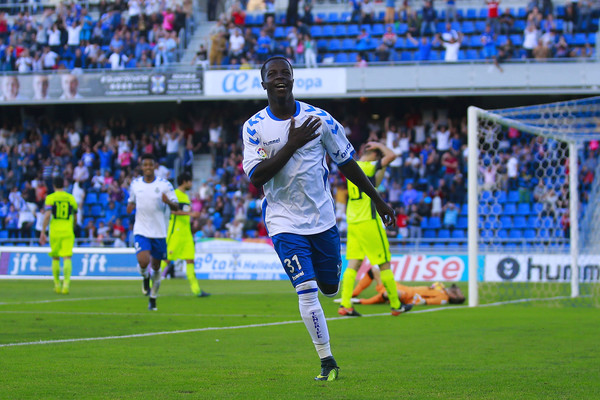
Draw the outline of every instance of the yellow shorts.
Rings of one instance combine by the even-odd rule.
[[[372,265],[380,265],[391,260],[391,254],[389,248],[389,244],[383,223],[378,219],[374,219],[361,222],[348,224],[346,252],[346,260],[363,260],[366,256]]]
[[[51,250],[49,256],[53,258],[60,257],[71,257],[73,253],[73,250],[75,238],[74,236],[56,236],[50,235],[49,241]]]
[[[184,237],[178,236],[176,232],[167,238],[167,258],[169,261],[182,260],[194,260],[195,256],[195,244],[192,236],[183,235]]]

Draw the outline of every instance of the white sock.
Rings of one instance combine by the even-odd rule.
[[[316,281],[309,281],[298,285],[296,288],[299,300],[299,307],[302,318],[315,346],[315,348],[321,359],[332,355],[330,348],[327,324],[322,307],[318,299],[318,287]]]
[[[156,270],[152,270],[151,281],[152,281],[152,285],[150,297],[155,298],[157,297],[157,295],[159,288],[161,280],[161,273],[160,269]]]
[[[142,276],[145,278],[148,278],[150,276],[147,267],[142,269],[140,265],[138,263],[137,267],[140,274]]]

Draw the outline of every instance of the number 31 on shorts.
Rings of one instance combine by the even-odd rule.
[[[297,255],[295,255],[290,258],[292,259],[288,258],[284,259],[284,266],[285,268],[289,268],[290,273],[293,274],[297,268],[298,271],[302,270],[302,267],[300,263]],[[291,263],[294,262],[296,266],[295,268],[293,264]]]

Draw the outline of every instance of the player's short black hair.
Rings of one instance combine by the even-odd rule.
[[[156,162],[156,157],[151,153],[144,153],[143,155],[142,153],[141,159],[142,161],[148,159],[152,160],[152,161]]]
[[[60,176],[58,176],[53,178],[53,185],[54,189],[63,189],[64,187],[64,177]]]
[[[180,187],[184,182],[188,181],[191,181],[192,179],[191,175],[190,174],[186,172],[182,172],[178,177],[177,179],[177,183]]]
[[[283,60],[287,62],[290,67],[293,73],[293,68],[290,62],[286,57],[280,56],[273,56],[266,60],[263,64],[261,68],[261,78],[264,82],[265,79],[266,69],[267,64],[272,61],[277,60]]]

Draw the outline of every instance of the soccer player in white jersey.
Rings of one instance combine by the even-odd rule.
[[[166,242],[167,230],[165,212],[167,206],[172,210],[178,210],[179,204],[172,185],[169,181],[155,176],[156,160],[152,154],[145,153],[141,157],[142,176],[133,180],[130,187],[127,211],[130,215],[136,209],[135,221],[133,229],[135,250],[143,279],[143,291],[145,295],[149,295],[149,310],[157,311],[156,300],[161,278],[160,267],[161,261],[167,259],[167,247]],[[152,272],[150,273],[147,268],[151,264]],[[150,290],[150,280],[153,282]]]
[[[284,57],[271,57],[261,67],[262,86],[267,92],[268,106],[246,121],[243,127],[244,159],[243,168],[256,188],[263,186],[265,196],[262,207],[264,220],[275,249],[292,284],[298,294],[300,313],[321,360],[321,373],[314,379],[331,381],[337,379],[339,368],[331,352],[328,329],[323,310],[318,298],[318,290],[328,297],[336,296],[339,288],[341,263],[340,240],[328,178],[327,153],[338,166],[339,170],[366,195],[372,198],[379,213],[387,225],[394,224],[394,211],[380,196],[352,157],[354,150],[344,134],[344,128],[325,111],[305,103],[296,101],[293,95],[293,70],[291,65]]]

